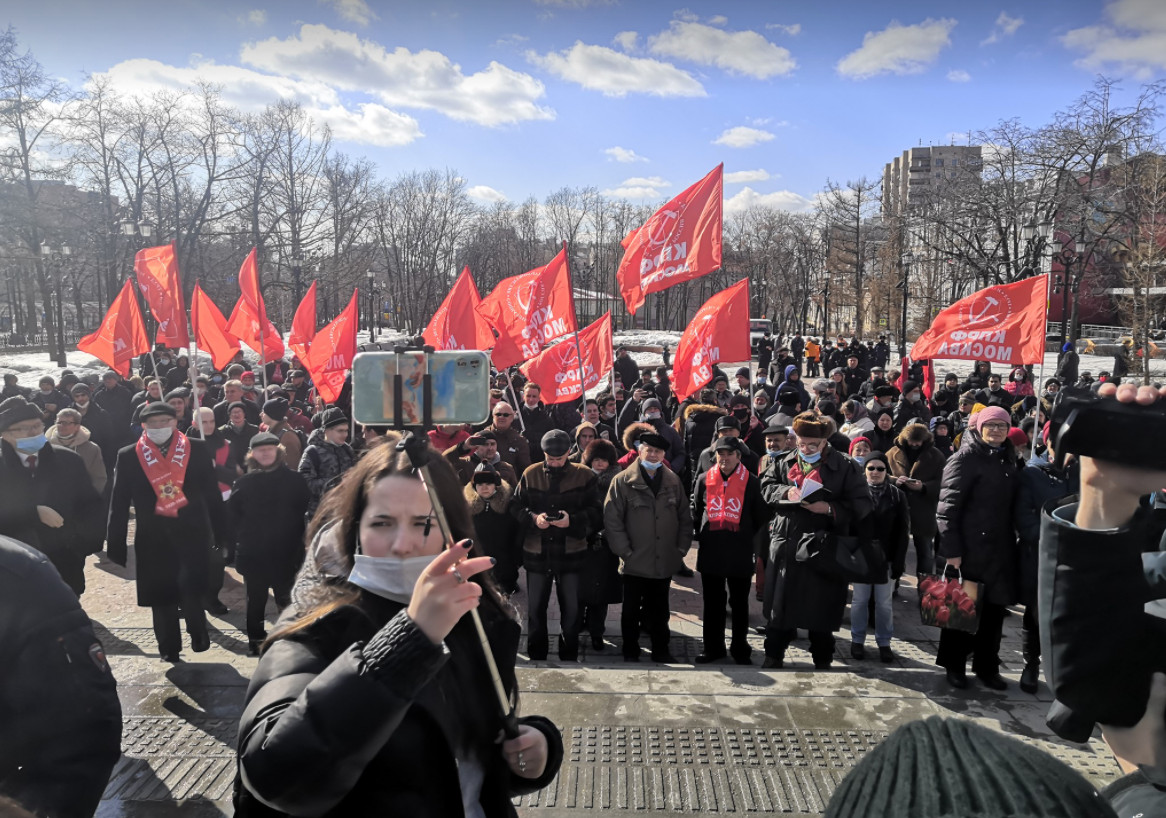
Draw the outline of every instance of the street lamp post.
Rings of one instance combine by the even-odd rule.
[[[55,315],[56,327],[56,344],[57,350],[56,359],[57,365],[63,368],[68,367],[64,341],[63,318],[63,305],[64,291],[63,270],[69,263],[71,259],[71,249],[68,244],[62,244],[59,249],[53,249],[46,240],[41,246],[41,254],[43,259],[52,265],[56,272],[56,291],[57,299]],[[46,311],[52,309],[52,303],[46,305]]]
[[[302,278],[302,269],[304,258],[298,250],[292,253],[291,260],[294,285],[295,301],[298,306],[303,297]]]
[[[910,266],[914,259],[914,252],[909,250],[902,256],[903,277],[899,285],[902,290],[902,306],[900,326],[899,351],[900,362],[906,357],[907,353],[906,343],[907,335],[909,284],[909,272]]]
[[[369,294],[369,322],[370,342],[375,344],[376,340],[375,301],[375,273],[370,269],[366,274],[368,282]]]
[[[1061,240],[1053,240],[1052,245],[1052,256],[1058,260],[1062,266],[1061,276],[1058,283],[1061,293],[1061,339],[1062,347],[1068,340],[1068,322],[1069,294],[1071,278],[1070,272],[1072,265],[1080,258],[1074,250],[1063,247]]]

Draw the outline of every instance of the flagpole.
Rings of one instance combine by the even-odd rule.
[[[199,431],[200,439],[205,440],[205,432],[203,429],[200,415],[201,401],[198,394],[197,385],[198,370],[197,363],[197,342],[192,332],[189,350],[188,376],[192,384],[193,402],[192,418]]]
[[[512,377],[509,371],[509,366],[506,369],[506,375],[512,398],[514,402],[514,410],[518,418],[519,418],[520,428],[523,434],[525,434],[525,425],[521,413],[521,406],[514,388]]]
[[[574,300],[573,285],[571,274],[570,256],[567,252],[567,244],[564,240],[563,245],[567,276],[568,291],[570,295],[572,316],[575,324],[574,337],[577,349],[577,360],[581,391],[580,398],[580,408],[585,407],[586,390],[583,359],[583,353],[578,332],[578,318]]]

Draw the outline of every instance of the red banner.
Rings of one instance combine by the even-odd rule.
[[[78,343],[77,348],[98,358],[124,377],[129,377],[132,359],[150,351],[151,347],[137,300],[133,290],[133,282],[127,279],[122,289],[113,301],[100,326],[95,332],[82,338]]]
[[[494,337],[486,320],[476,309],[482,300],[467,265],[460,275],[425,329],[422,339],[437,350],[485,350],[494,346]]]
[[[344,384],[346,372],[350,369],[356,353],[356,339],[359,320],[359,306],[358,291],[354,290],[350,302],[338,316],[317,333],[306,356],[301,359],[319,393],[328,404],[334,403],[339,396]]]
[[[134,267],[138,286],[145,297],[151,312],[158,323],[155,341],[175,349],[188,347],[190,342],[186,321],[186,312],[174,244],[145,248],[136,252]]]
[[[751,357],[749,329],[750,307],[748,278],[746,278],[713,296],[699,309],[682,336],[675,352],[672,385],[678,399],[683,400],[704,387],[713,378],[713,365],[720,362],[747,362]]]
[[[640,228],[629,234],[623,241],[625,252],[617,273],[617,281],[629,313],[633,315],[644,304],[646,295],[714,272],[722,266],[723,205],[723,163],[662,207]]]
[[[996,285],[976,292],[952,304],[937,315],[930,328],[921,335],[909,352],[913,360],[949,359],[976,360],[1016,365],[1041,363],[1044,356],[1048,287],[1047,275],[1041,275],[1006,285]]]
[[[543,403],[555,404],[583,398],[585,390],[594,388],[607,378],[613,367],[613,341],[611,313],[607,312],[599,319],[578,333],[578,345],[573,337],[567,338],[548,348],[519,368],[527,379],[541,386]],[[582,355],[583,388],[580,388],[580,346]]]
[[[260,288],[255,249],[253,248],[242,265],[238,279],[241,295],[228,321],[228,331],[261,356],[263,363],[281,359],[284,354],[283,340],[275,326],[268,320]],[[265,328],[261,335],[260,327]]]
[[[288,341],[289,347],[302,363],[316,334],[317,308],[316,296],[318,283],[314,280],[298,306],[293,319]]]
[[[191,316],[191,323],[197,345],[210,354],[215,368],[221,371],[226,368],[239,350],[239,341],[227,331],[227,322],[222,313],[196,282],[192,295]]]
[[[562,251],[546,266],[502,280],[478,307],[478,311],[499,333],[491,358],[495,367],[503,368],[533,357],[543,350],[549,342],[577,329],[565,244]]]

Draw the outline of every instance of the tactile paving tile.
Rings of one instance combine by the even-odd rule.
[[[141,801],[172,801],[186,799],[202,799],[216,801],[229,797],[235,774],[235,739],[238,723],[236,719],[157,717],[124,717],[122,737],[123,755],[112,774],[102,800]]]

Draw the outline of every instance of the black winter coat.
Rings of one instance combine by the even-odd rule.
[[[101,449],[103,462],[105,463],[107,472],[112,473],[113,466],[116,459],[117,451],[123,444],[121,436],[115,432],[112,419],[99,405],[90,400],[87,409],[82,415],[81,425],[90,431],[90,440]],[[74,403],[70,407],[80,411],[79,407]]]
[[[120,757],[121,711],[115,681],[91,623],[72,592],[41,553],[11,539],[0,537],[0,597],[4,602],[5,616],[0,617],[0,667],[5,668],[0,690],[0,792],[34,813],[55,818],[90,818],[96,809],[111,772]]]
[[[121,384],[115,384],[110,390],[102,386],[93,392],[91,400],[105,411],[109,417],[114,430],[117,450],[128,442],[129,432],[132,415],[132,405],[133,396],[129,390]]]
[[[1018,495],[1014,511],[1015,525],[1019,540],[1019,572],[1021,588],[1021,599],[1026,605],[1036,598],[1037,591],[1038,557],[1043,507],[1051,501],[1058,501],[1077,493],[1079,480],[1077,461],[1070,462],[1067,468],[1059,470],[1044,460],[1030,460],[1027,466],[1020,470]]]
[[[986,585],[987,600],[993,604],[1010,605],[1019,600],[1017,543],[1014,528],[1014,506],[1019,489],[1019,478],[1014,446],[1008,442],[996,450],[984,442],[974,430],[966,430],[964,443],[945,464],[937,512],[940,535],[939,556],[945,558],[962,557],[961,573],[963,577]]]
[[[541,463],[545,458],[541,445],[543,436],[556,427],[555,421],[548,407],[540,402],[533,410],[523,403],[518,411],[521,416],[522,422],[521,426],[523,435],[529,444],[531,463]],[[517,425],[517,419],[513,422]]]
[[[603,529],[603,519],[601,514],[598,529],[588,541],[588,549],[584,557],[580,578],[580,600],[589,605],[619,604],[622,600],[622,583],[619,572],[620,564],[619,558],[609,549]],[[617,465],[612,464],[608,470],[597,474],[597,493],[601,500],[605,498],[613,480],[621,471]]]
[[[487,818],[517,815],[510,798],[546,787],[557,775],[563,755],[562,739],[553,723],[538,717],[519,719],[543,733],[548,742],[548,764],[540,779],[525,779],[512,775],[494,739],[503,723],[472,621],[464,616],[442,645],[434,645],[410,620],[400,604],[364,592],[358,604],[336,609],[266,648],[251,681],[239,730],[238,754],[242,785],[236,805],[254,806],[256,796],[271,807],[299,816],[408,816],[412,818],[450,818],[464,815],[456,751],[471,752],[484,769],[480,803]],[[515,689],[514,666],[520,627],[485,603],[479,609],[507,693]],[[237,810],[236,815],[270,814],[258,809]]]
[[[769,510],[761,496],[760,480],[750,471],[742,505],[741,518],[737,531],[711,529],[707,515],[707,485],[703,475],[695,480],[692,503],[692,517],[696,530],[696,538],[699,544],[696,567],[699,572],[728,577],[749,577],[753,575],[756,562],[754,542],[757,533],[769,523]]]
[[[305,552],[305,512],[312,495],[302,475],[287,468],[281,458],[271,471],[256,470],[239,477],[227,502],[232,534],[236,544],[236,567],[247,578],[275,580],[291,579],[302,564]]]
[[[138,605],[144,607],[180,605],[182,593],[201,595],[206,588],[211,548],[228,544],[227,516],[211,458],[202,441],[190,438],[191,449],[183,490],[189,502],[173,518],[155,515],[156,495],[142,468],[134,444],[119,451],[114,477],[109,514],[107,545],[109,558],[120,565],[126,565],[129,512],[132,503],[136,517],[135,550]]]
[[[833,632],[840,628],[846,603],[847,584],[824,576],[796,558],[803,536],[820,532],[854,535],[856,524],[871,512],[871,504],[864,476],[852,460],[828,446],[817,465],[823,486],[832,493],[831,514],[813,514],[799,504],[785,504],[781,502],[795,485],[788,472],[799,461],[796,451],[775,462],[761,479],[762,496],[775,513],[770,542],[770,569],[766,571],[766,583],[762,610],[779,629],[803,628],[808,630]]]
[[[877,494],[868,486],[868,492],[871,496],[873,510],[857,524],[858,536],[865,539],[876,540],[880,543],[890,569],[890,576],[893,580],[901,577],[905,569],[905,559],[908,545],[910,524],[906,492],[891,484],[888,474],[883,491]]]

